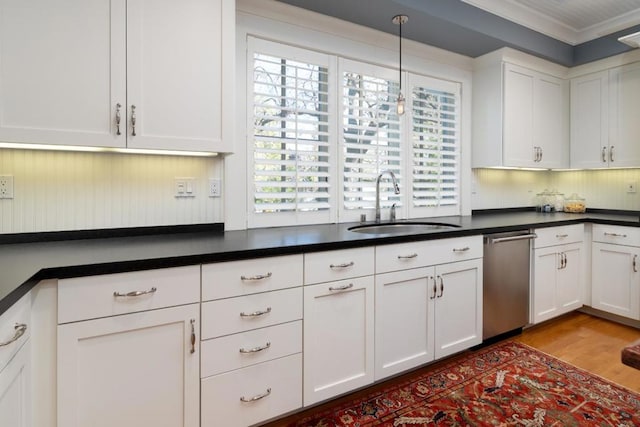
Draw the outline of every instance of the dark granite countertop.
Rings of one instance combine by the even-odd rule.
[[[218,232],[210,231],[167,233],[126,237],[90,238],[67,240],[0,243],[0,315],[4,312],[42,279],[65,278],[207,263],[240,259],[375,245],[473,235],[584,222],[591,222],[640,227],[640,219],[637,214],[591,212],[584,214],[521,212],[508,211],[481,215],[428,218],[424,220],[456,224],[459,228],[430,230],[420,234],[388,235],[375,235],[350,232],[348,228],[358,224],[329,224]]]

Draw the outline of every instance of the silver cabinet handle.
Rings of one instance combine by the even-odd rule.
[[[244,397],[245,396],[240,397],[240,401],[245,403],[249,403],[257,401],[266,397],[270,395],[271,393],[271,388],[268,388],[265,393],[260,394],[255,396],[248,399]]]
[[[116,297],[136,297],[155,293],[157,290],[156,286],[151,288],[151,289],[143,291],[133,291],[125,293],[120,293],[116,291],[114,291],[113,296]]]
[[[349,283],[348,285],[344,285],[336,287],[329,287],[329,291],[342,291],[353,288],[353,283]]]
[[[10,344],[16,341],[21,337],[23,336],[27,329],[27,325],[25,324],[20,323],[16,323],[14,327],[15,332],[14,333],[13,337],[12,337],[8,340],[4,342],[0,343],[0,347],[8,346]]]
[[[116,121],[116,133],[117,135],[121,135],[120,125],[121,121],[121,105],[122,104],[118,103],[116,105],[116,111],[115,115]]]
[[[539,158],[538,160],[540,163],[543,159],[543,149],[542,147],[538,147],[539,151]]]
[[[534,147],[534,162],[538,162],[539,161],[538,157],[539,159],[539,154],[538,147]]]
[[[272,277],[272,273],[270,272],[265,273],[267,274],[261,274],[253,276],[246,276],[242,275],[241,278],[242,281],[258,281],[266,279]]]
[[[352,260],[351,262],[339,264],[330,264],[329,268],[330,267],[332,269],[343,269],[351,267],[355,265],[355,264]]]
[[[568,234],[558,234],[557,233],[556,238],[564,238],[568,237]]]
[[[440,294],[436,296],[438,297],[436,298],[440,298],[443,296],[444,290],[444,284],[442,276],[438,276],[438,278],[440,286]]]
[[[468,247],[465,247],[461,248],[454,248],[453,251],[454,253],[463,252],[469,251],[471,249]]]
[[[633,272],[638,272],[637,267],[637,261],[638,255],[634,255],[632,264],[633,268]]]
[[[606,147],[602,147],[602,154],[601,152],[602,158],[602,162],[605,163],[607,162],[606,155],[606,149],[607,151]]]
[[[267,349],[270,348],[271,344],[270,342],[267,342],[264,346],[260,346],[249,349],[241,348],[240,347],[239,351],[241,354],[245,354],[256,353]]]
[[[409,255],[398,255],[397,258],[400,259],[411,259],[419,257],[417,253],[413,253]]]
[[[568,262],[566,253],[562,253],[563,259],[563,268],[566,268]]]
[[[562,252],[558,254],[560,258],[560,265],[558,269],[562,269],[566,268],[567,264],[567,258],[565,253],[563,252]]]
[[[615,237],[621,237],[626,238],[627,236],[626,234],[622,234],[614,233],[604,232],[605,237],[606,236]]]
[[[616,147],[612,146],[611,146],[609,151],[610,157],[610,162],[614,162],[615,161],[614,158],[614,148]]]
[[[246,313],[242,312],[241,311],[240,316],[244,318],[247,317],[257,317],[270,313],[272,309],[270,308],[272,307],[267,307],[266,310],[261,310],[255,311],[251,313]]]
[[[136,136],[136,128],[135,130],[136,124],[136,107],[137,106],[133,105],[131,107],[131,118],[132,132],[132,136]]]
[[[191,329],[191,338],[190,336],[191,348],[190,352],[191,354],[195,353],[196,336],[195,331],[195,319],[191,319],[190,321]]]
[[[433,282],[433,293],[430,297],[432,300],[436,298],[437,294],[437,289],[436,278],[432,276],[429,276],[429,280],[430,278]]]

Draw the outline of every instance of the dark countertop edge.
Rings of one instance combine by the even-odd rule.
[[[289,246],[273,247],[191,255],[81,265],[65,267],[41,269],[5,297],[0,302],[0,316],[41,281],[45,280],[119,273],[203,264],[282,255],[298,254],[328,250],[346,249],[369,246],[432,240],[455,237],[461,237],[513,231],[536,228],[544,228],[581,223],[590,223],[640,227],[640,217],[637,222],[619,219],[594,218],[589,216],[587,211],[587,216],[551,221],[542,223],[538,222],[522,223],[504,226],[495,226],[460,230],[454,229],[432,233],[389,236],[382,236],[361,240],[335,241]],[[636,216],[635,212],[623,211],[624,216]],[[596,215],[601,213],[612,214],[609,210],[596,212],[590,211]],[[503,209],[493,213],[504,213]],[[510,211],[514,213],[519,211]]]
[[[0,244],[29,243],[90,239],[111,238],[141,236],[164,234],[172,234],[202,232],[224,233],[224,223],[204,223],[202,224],[191,224],[166,226],[134,227],[107,229],[83,230],[42,232],[17,233],[9,234],[0,234]]]

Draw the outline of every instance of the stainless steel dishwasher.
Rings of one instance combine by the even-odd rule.
[[[527,230],[484,235],[483,282],[483,341],[502,335],[519,332],[529,321],[530,272],[531,252],[530,241],[537,236]]]

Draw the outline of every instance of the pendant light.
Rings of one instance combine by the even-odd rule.
[[[408,21],[408,15],[397,15],[392,18],[392,21],[394,24],[399,26],[399,92],[397,100],[397,115],[403,115],[405,111],[405,99],[402,93],[402,25]]]

